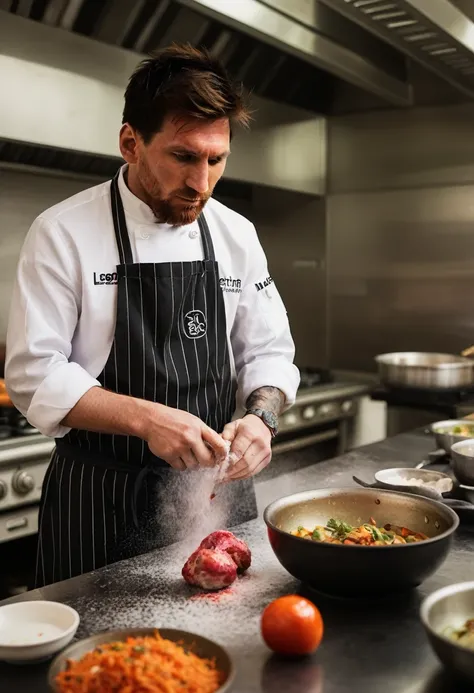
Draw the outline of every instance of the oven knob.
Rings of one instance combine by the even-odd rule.
[[[347,413],[351,411],[352,407],[352,401],[344,401],[341,406],[342,411],[345,413]]]
[[[298,422],[298,418],[295,413],[289,413],[283,416],[283,423],[288,426],[295,426]]]
[[[7,494],[7,492],[8,488],[6,483],[2,480],[0,480],[0,500],[2,500]]]
[[[309,420],[313,419],[316,415],[316,410],[314,406],[308,406],[303,410],[302,414],[304,419]]]
[[[17,472],[13,478],[12,483],[13,490],[18,494],[22,495],[26,495],[34,489],[35,485],[35,480],[30,474],[25,471]]]
[[[331,405],[327,404],[324,404],[320,406],[318,410],[318,414],[321,416],[326,416],[330,414],[331,412]]]

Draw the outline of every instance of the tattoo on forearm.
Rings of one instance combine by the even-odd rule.
[[[266,386],[255,390],[248,398],[246,404],[247,409],[254,409],[258,408],[270,411],[277,416],[281,413],[285,405],[286,398],[283,392],[276,387]]]

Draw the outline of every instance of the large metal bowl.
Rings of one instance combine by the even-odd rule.
[[[420,617],[434,651],[442,663],[451,671],[474,683],[474,651],[461,646],[449,638],[446,634],[447,629],[459,628],[469,619],[474,618],[474,582],[465,582],[451,585],[436,591],[430,595],[423,601],[420,611]]]
[[[465,439],[454,444],[451,448],[451,464],[453,472],[457,480],[462,484],[469,486],[474,486],[474,439]]]
[[[423,352],[396,352],[378,355],[375,359],[378,366],[380,379],[389,386],[428,389],[457,389],[472,385],[474,381],[474,361],[468,358],[450,354]]]
[[[444,561],[449,551],[453,535],[459,524],[459,518],[451,508],[428,498],[398,492],[372,489],[331,488],[308,491],[288,496],[272,502],[263,512],[268,531],[269,541],[276,556],[285,569],[296,578],[316,589],[330,594],[349,595],[371,595],[394,592],[415,587],[437,570]],[[313,542],[290,534],[300,525],[310,528],[325,524],[330,517],[358,526],[373,517],[379,526],[388,523],[398,524],[426,534],[431,538],[418,543],[402,545],[363,547]]]

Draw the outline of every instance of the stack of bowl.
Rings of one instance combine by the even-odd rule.
[[[469,438],[456,443],[451,448],[451,452],[452,470],[457,480],[463,485],[469,487],[474,491],[474,439]]]

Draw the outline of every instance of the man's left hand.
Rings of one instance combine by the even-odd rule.
[[[245,479],[256,475],[268,465],[272,458],[271,442],[272,436],[270,430],[258,416],[251,414],[226,425],[222,433],[222,437],[231,443],[231,451],[234,461],[228,471],[224,481],[232,481]]]

